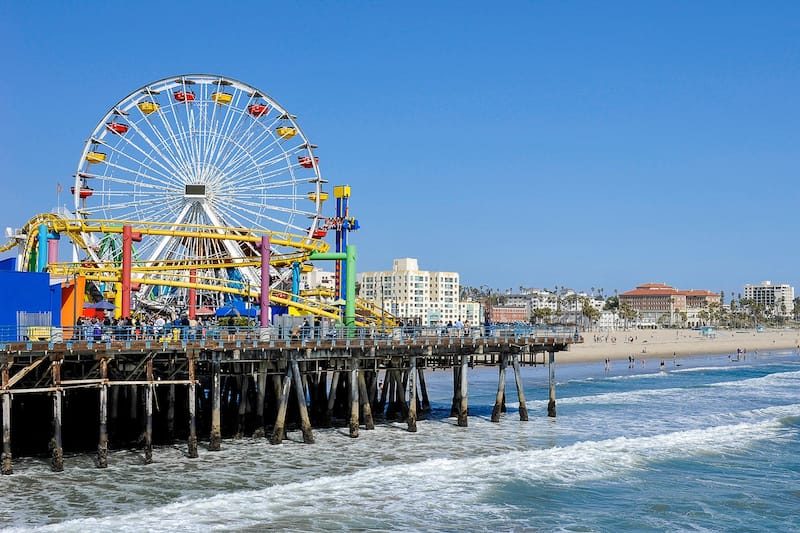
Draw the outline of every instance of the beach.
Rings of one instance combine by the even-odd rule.
[[[558,363],[577,363],[610,360],[627,360],[631,357],[638,361],[652,358],[656,359],[689,356],[703,354],[729,354],[735,357],[740,350],[745,357],[758,351],[796,349],[800,344],[800,329],[766,329],[760,332],[753,329],[715,329],[711,335],[703,335],[700,330],[682,329],[630,329],[626,330],[583,332],[583,343],[571,345],[568,352],[560,352],[555,356]]]

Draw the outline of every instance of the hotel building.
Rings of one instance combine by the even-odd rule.
[[[480,302],[459,302],[460,281],[458,272],[436,272],[419,270],[417,258],[402,258],[393,260],[393,269],[389,271],[373,272],[363,272],[358,275],[359,287],[358,296],[372,302],[398,318],[405,320],[411,320],[420,325],[429,326],[440,325],[459,320],[463,322],[469,321],[472,326],[484,322]]]
[[[618,295],[620,305],[626,304],[639,314],[638,324],[644,326],[667,325],[683,325],[691,327],[701,325],[700,312],[709,308],[710,304],[720,302],[720,294],[705,290],[679,290],[662,283],[649,283],[638,286],[633,290]],[[686,313],[686,322],[682,324],[682,318],[677,318],[680,313]]]

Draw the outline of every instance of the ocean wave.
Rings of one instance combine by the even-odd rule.
[[[726,425],[640,437],[581,441],[571,445],[509,452],[466,458],[434,458],[415,462],[411,455],[408,463],[372,467],[340,475],[320,475],[254,490],[235,490],[204,498],[186,499],[117,516],[72,519],[39,528],[46,531],[79,531],[109,529],[118,531],[276,528],[300,531],[330,528],[424,529],[432,523],[444,528],[456,518],[464,524],[481,518],[477,514],[483,493],[511,479],[530,485],[555,486],[616,477],[647,468],[652,464],[678,458],[699,458],[710,455],[742,454],[756,442],[778,437],[787,428],[777,418],[758,422]],[[791,409],[775,408],[773,414],[782,419],[792,415]]]

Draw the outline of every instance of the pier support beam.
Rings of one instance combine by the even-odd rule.
[[[11,415],[12,397],[10,393],[6,392],[2,396],[3,426],[3,441],[2,462],[1,471],[2,475],[8,475],[13,473],[12,457],[11,450]],[[3,365],[3,375],[4,389],[9,378],[8,377],[7,365]]]
[[[265,434],[264,405],[265,399],[265,392],[267,377],[267,364],[264,362],[260,362],[258,370],[256,388],[257,386],[255,428],[253,435],[254,438],[263,438]]]
[[[147,379],[148,383],[145,387],[145,419],[144,460],[145,464],[152,464],[152,439],[153,417],[153,394],[154,390],[153,375],[153,360],[151,356],[147,362]]]
[[[359,398],[358,359],[354,358],[350,358],[350,386],[349,390],[350,394],[350,412],[349,435],[352,438],[357,438],[359,434]]]
[[[554,372],[555,370],[555,351],[551,349],[548,353],[549,388],[548,417],[556,417],[556,401],[555,378]]]
[[[463,427],[468,427],[468,391],[467,376],[469,355],[464,354],[461,356],[460,387],[460,402],[458,412],[458,426]]]
[[[521,376],[519,358],[519,354],[515,353],[512,356],[512,363],[514,368],[516,387],[519,403],[519,415],[520,421],[528,421],[528,415],[527,408]]]
[[[167,438],[170,443],[174,441],[175,404],[176,390],[174,383],[168,386],[168,397],[167,420]]]
[[[61,380],[60,371],[63,358],[53,360],[51,367],[52,378],[54,390],[53,393],[53,434],[51,456],[51,467],[52,471],[57,472],[63,471],[63,453],[62,430],[62,404],[63,392],[60,388],[61,384]]]
[[[196,391],[195,362],[194,357],[190,356],[188,359],[188,373],[190,382],[188,388],[188,405],[189,425],[188,448],[188,458],[198,458],[198,453],[196,427]]]
[[[336,394],[339,382],[341,372],[338,370],[334,370],[332,375],[328,397],[327,402],[327,408],[324,419],[324,426],[329,428],[332,424],[332,419],[334,407],[335,406]]]
[[[218,354],[213,354],[212,358],[212,385],[211,398],[212,402],[211,423],[211,429],[209,445],[209,451],[219,451],[221,446],[221,417],[220,413],[221,395],[221,377],[220,360]]]
[[[278,406],[277,414],[270,443],[274,445],[281,443],[285,436],[285,422],[288,403],[288,399],[292,381],[292,365],[287,365],[286,375],[283,380]]]
[[[366,384],[366,380],[363,369],[358,372],[358,377],[359,397],[361,408],[363,412],[364,422],[366,430],[374,430],[375,427],[372,412],[371,403]]]
[[[419,392],[421,395],[421,409],[423,413],[429,413],[431,409],[425,378],[424,370],[422,367],[418,367],[419,388]]]
[[[301,420],[301,427],[304,443],[309,444],[313,444],[314,440],[307,406],[305,390],[303,386],[302,378],[297,361],[293,359],[291,363],[294,384],[296,391],[296,397],[298,402],[299,412]]]
[[[407,420],[408,432],[417,432],[417,396],[416,377],[417,373],[416,362],[417,358],[413,355],[410,359],[409,384],[409,410]]]
[[[99,437],[97,457],[97,468],[107,468],[108,464],[108,428],[107,419],[108,397],[108,388],[107,373],[108,359],[104,357],[100,359],[100,374],[102,381],[99,393]]]
[[[498,386],[496,395],[496,399],[491,416],[491,422],[499,422],[502,408],[505,402],[505,386],[506,376],[507,358],[506,354],[501,354],[500,353]]]

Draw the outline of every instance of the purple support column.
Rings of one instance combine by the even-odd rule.
[[[269,235],[262,236],[260,245],[261,263],[261,276],[260,313],[260,326],[264,328],[269,326],[269,303],[270,281],[270,239]]]

